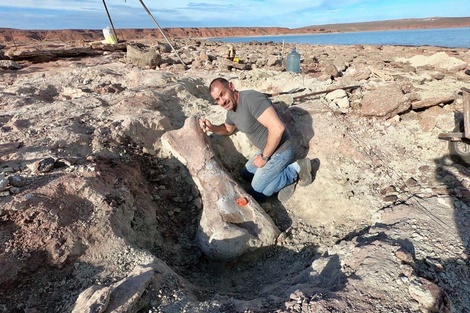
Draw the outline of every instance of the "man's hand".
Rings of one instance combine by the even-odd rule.
[[[215,125],[214,125],[208,120],[202,117],[198,119],[199,125],[204,132],[210,131],[215,134],[226,136],[230,135],[236,130],[236,126],[227,124]]]
[[[253,160],[253,164],[258,168],[260,168],[264,166],[268,161],[263,159],[261,154],[257,155]]]
[[[200,118],[199,119],[199,125],[205,134],[208,130],[210,131],[214,131],[212,129],[212,125],[210,121],[202,117]]]

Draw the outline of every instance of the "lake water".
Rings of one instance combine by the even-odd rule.
[[[453,48],[470,48],[470,28],[447,28],[443,29],[434,29],[400,30],[379,31],[357,32],[334,33],[318,34],[284,35],[271,36],[213,38],[212,41],[233,42],[231,43],[256,41],[261,42],[283,42],[295,44],[335,45],[354,45],[358,44],[371,45],[391,45],[414,46],[435,46]]]

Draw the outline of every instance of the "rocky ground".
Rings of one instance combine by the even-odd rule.
[[[302,57],[301,74],[285,72],[285,54],[293,47],[270,43],[236,44],[240,64],[223,59],[228,47],[222,43],[199,40],[175,40],[178,56],[165,45],[148,40],[133,46],[151,52],[151,58],[130,56],[126,44],[119,47],[53,44],[18,47],[2,45],[0,87],[0,197],[0,312],[235,312],[470,312],[470,275],[469,271],[470,169],[449,157],[448,141],[438,139],[439,134],[451,131],[462,118],[464,96],[461,88],[469,86],[470,76],[464,73],[470,62],[469,50],[428,47],[356,46],[296,46]],[[271,99],[293,133],[301,154],[316,160],[317,168],[313,184],[298,188],[290,200],[281,204],[275,197],[261,204],[282,233],[272,246],[229,262],[214,261],[203,255],[194,239],[203,204],[197,186],[185,167],[163,148],[160,139],[165,132],[180,128],[189,116],[204,116],[215,122],[223,120],[223,109],[213,106],[206,86],[217,75],[230,79],[238,89],[254,89],[274,95]],[[237,180],[239,166],[253,150],[241,133],[228,138],[208,138],[227,171]]]

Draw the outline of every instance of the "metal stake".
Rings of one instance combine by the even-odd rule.
[[[470,89],[463,87],[462,86],[463,96],[463,113],[464,129],[464,133],[463,137],[469,139],[470,139]]]
[[[186,65],[181,58],[178,53],[173,46],[167,37],[164,33],[160,26],[146,6],[143,1],[144,0],[139,0],[142,5],[146,11],[158,28],[165,39],[168,43],[172,49],[176,54],[178,58],[185,67],[186,67]]]
[[[106,4],[105,0],[102,0],[109,20],[115,36],[117,42],[118,42],[118,38],[115,30],[114,25],[109,12]]]

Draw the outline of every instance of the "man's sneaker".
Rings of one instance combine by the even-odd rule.
[[[300,167],[299,174],[298,172],[299,177],[298,184],[303,187],[308,185],[312,183],[313,180],[312,175],[312,170],[311,163],[310,159],[306,158],[302,159],[297,161]]]
[[[284,202],[285,202],[290,199],[294,192],[296,187],[296,183],[294,182],[295,183],[286,186],[279,191],[277,197],[279,201]]]

